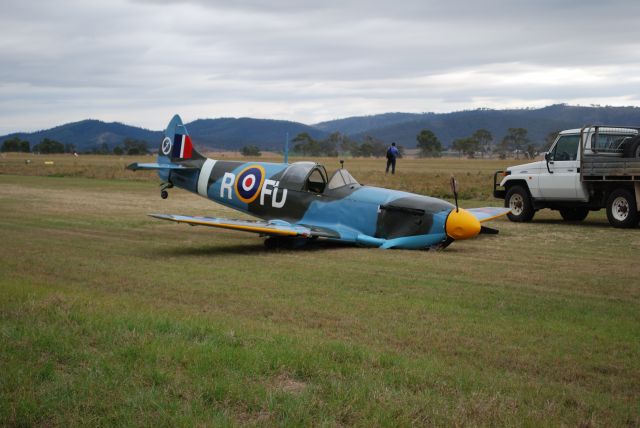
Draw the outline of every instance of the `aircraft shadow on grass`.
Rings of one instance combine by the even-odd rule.
[[[318,251],[350,249],[354,247],[347,243],[338,242],[327,240],[318,240],[301,244],[273,246],[258,244],[236,245],[223,245],[219,246],[209,245],[197,247],[175,247],[158,250],[159,253],[168,256],[188,256],[211,255],[243,255],[252,256],[258,254],[263,254],[275,251],[280,251],[284,252],[295,251],[314,252]]]
[[[301,248],[317,239],[385,249],[443,249],[456,240],[473,238],[481,233],[496,234],[495,230],[480,224],[506,214],[510,209],[492,207],[464,209],[457,206],[457,183],[452,177],[452,188],[456,201],[455,205],[440,199],[401,191],[361,185],[346,169],[340,168],[329,177],[324,167],[314,162],[286,162],[278,163],[226,161],[206,158],[196,151],[186,129],[179,116],[175,115],[168,125],[155,163],[134,163],[126,167],[132,170],[156,170],[161,180],[161,195],[164,200],[168,195],[167,189],[176,187],[198,194],[213,201],[261,219],[256,221],[164,214],[148,214],[153,217],[174,222],[252,232],[269,237],[265,241],[267,248]]]

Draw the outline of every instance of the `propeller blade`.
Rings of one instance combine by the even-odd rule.
[[[458,200],[458,183],[456,179],[452,174],[451,176],[451,189],[454,196],[456,211],[457,212],[459,211]]]
[[[499,232],[499,230],[495,229],[485,226],[481,226],[480,234],[498,234]]]

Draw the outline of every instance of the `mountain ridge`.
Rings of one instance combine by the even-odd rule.
[[[287,133],[290,139],[305,131],[314,139],[324,139],[334,132],[339,132],[357,140],[370,136],[388,143],[394,141],[408,148],[415,147],[417,134],[423,129],[429,129],[437,135],[446,148],[456,139],[471,135],[476,129],[485,128],[491,132],[497,144],[506,133],[508,128],[522,127],[528,129],[530,141],[541,145],[549,132],[595,124],[628,125],[640,126],[640,107],[584,106],[572,106],[564,104],[557,104],[537,109],[507,109],[503,110],[479,109],[445,113],[409,113],[395,112],[364,116],[357,116],[321,122],[311,125],[293,121],[251,118],[247,117],[233,118],[198,119],[185,124],[196,146],[204,150],[238,150],[245,145],[254,144],[262,149],[279,150],[284,146]],[[106,146],[110,150],[128,138],[147,141],[152,149],[162,138],[162,131],[151,130],[118,122],[105,122],[94,119],[85,119],[30,133],[18,132],[0,136],[0,142],[15,136],[30,142],[32,146],[47,138],[74,145],[78,151],[98,150]]]

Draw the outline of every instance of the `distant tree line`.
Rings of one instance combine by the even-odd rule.
[[[509,128],[506,134],[498,144],[493,145],[493,136],[490,131],[483,129],[479,129],[469,136],[454,140],[451,145],[451,149],[469,158],[489,156],[496,154],[502,159],[506,158],[509,154],[513,154],[517,160],[521,153],[529,158],[535,157],[539,152],[548,150],[557,137],[559,131],[555,131],[548,134],[545,138],[545,142],[540,145],[536,145],[529,140],[528,135],[528,130],[524,128]],[[437,137],[432,131],[425,129],[416,136],[418,152],[419,157],[436,157],[441,156],[443,149],[442,145]]]
[[[31,147],[29,142],[18,137],[14,136],[4,141],[0,149],[3,152],[14,152],[50,154],[61,153],[75,153],[76,149],[75,145],[70,143],[63,143],[49,138],[45,138],[39,143]],[[134,155],[149,154],[148,145],[147,141],[126,138],[121,145],[117,145],[111,150],[107,143],[103,143],[99,146],[92,149],[89,153],[99,154]]]
[[[11,138],[4,141],[1,148],[1,152],[30,152],[30,144],[28,141],[20,139],[20,138],[16,136]]]
[[[548,150],[560,131],[549,132],[542,144],[536,145],[529,140],[527,128],[510,128],[500,142],[494,145],[492,133],[485,129],[478,129],[469,136],[454,140],[451,144],[451,149],[469,158],[497,155],[502,159],[512,154],[517,158],[522,154],[530,158],[534,157],[540,152]],[[389,144],[368,134],[360,142],[339,132],[334,132],[324,139],[314,139],[309,133],[299,133],[293,140],[292,152],[300,155],[318,157],[336,157],[340,154],[356,157],[384,157]],[[3,152],[30,152],[46,154],[55,153],[73,153],[77,150],[74,144],[66,144],[47,138],[30,148],[30,142],[15,136],[4,141],[0,149]],[[131,138],[127,138],[121,143],[111,149],[106,142],[92,148],[89,152],[95,154],[136,155],[149,154],[149,145],[146,141]],[[419,157],[440,157],[444,149],[443,145],[433,131],[424,128],[416,137],[416,145]],[[241,154],[248,157],[252,156],[256,157],[262,154],[259,147],[255,145],[248,145],[241,148]],[[401,157],[405,154],[404,146],[398,145]]]
[[[116,145],[113,150],[113,153],[117,155],[141,155],[149,153],[148,147],[148,143],[146,141],[129,138],[125,138],[122,145]]]
[[[336,157],[340,154],[356,157],[385,157],[389,144],[368,135],[360,142],[350,138],[342,133],[334,132],[326,138],[321,140],[317,140],[307,133],[299,133],[292,141],[294,144],[292,151],[297,154],[305,156],[315,156]],[[404,153],[404,148],[399,145],[398,147],[401,157]]]

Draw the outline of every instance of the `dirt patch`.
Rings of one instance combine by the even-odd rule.
[[[286,373],[281,373],[273,379],[273,388],[284,391],[284,392],[296,395],[300,395],[308,388],[308,384],[299,380],[294,379],[290,374]]]

